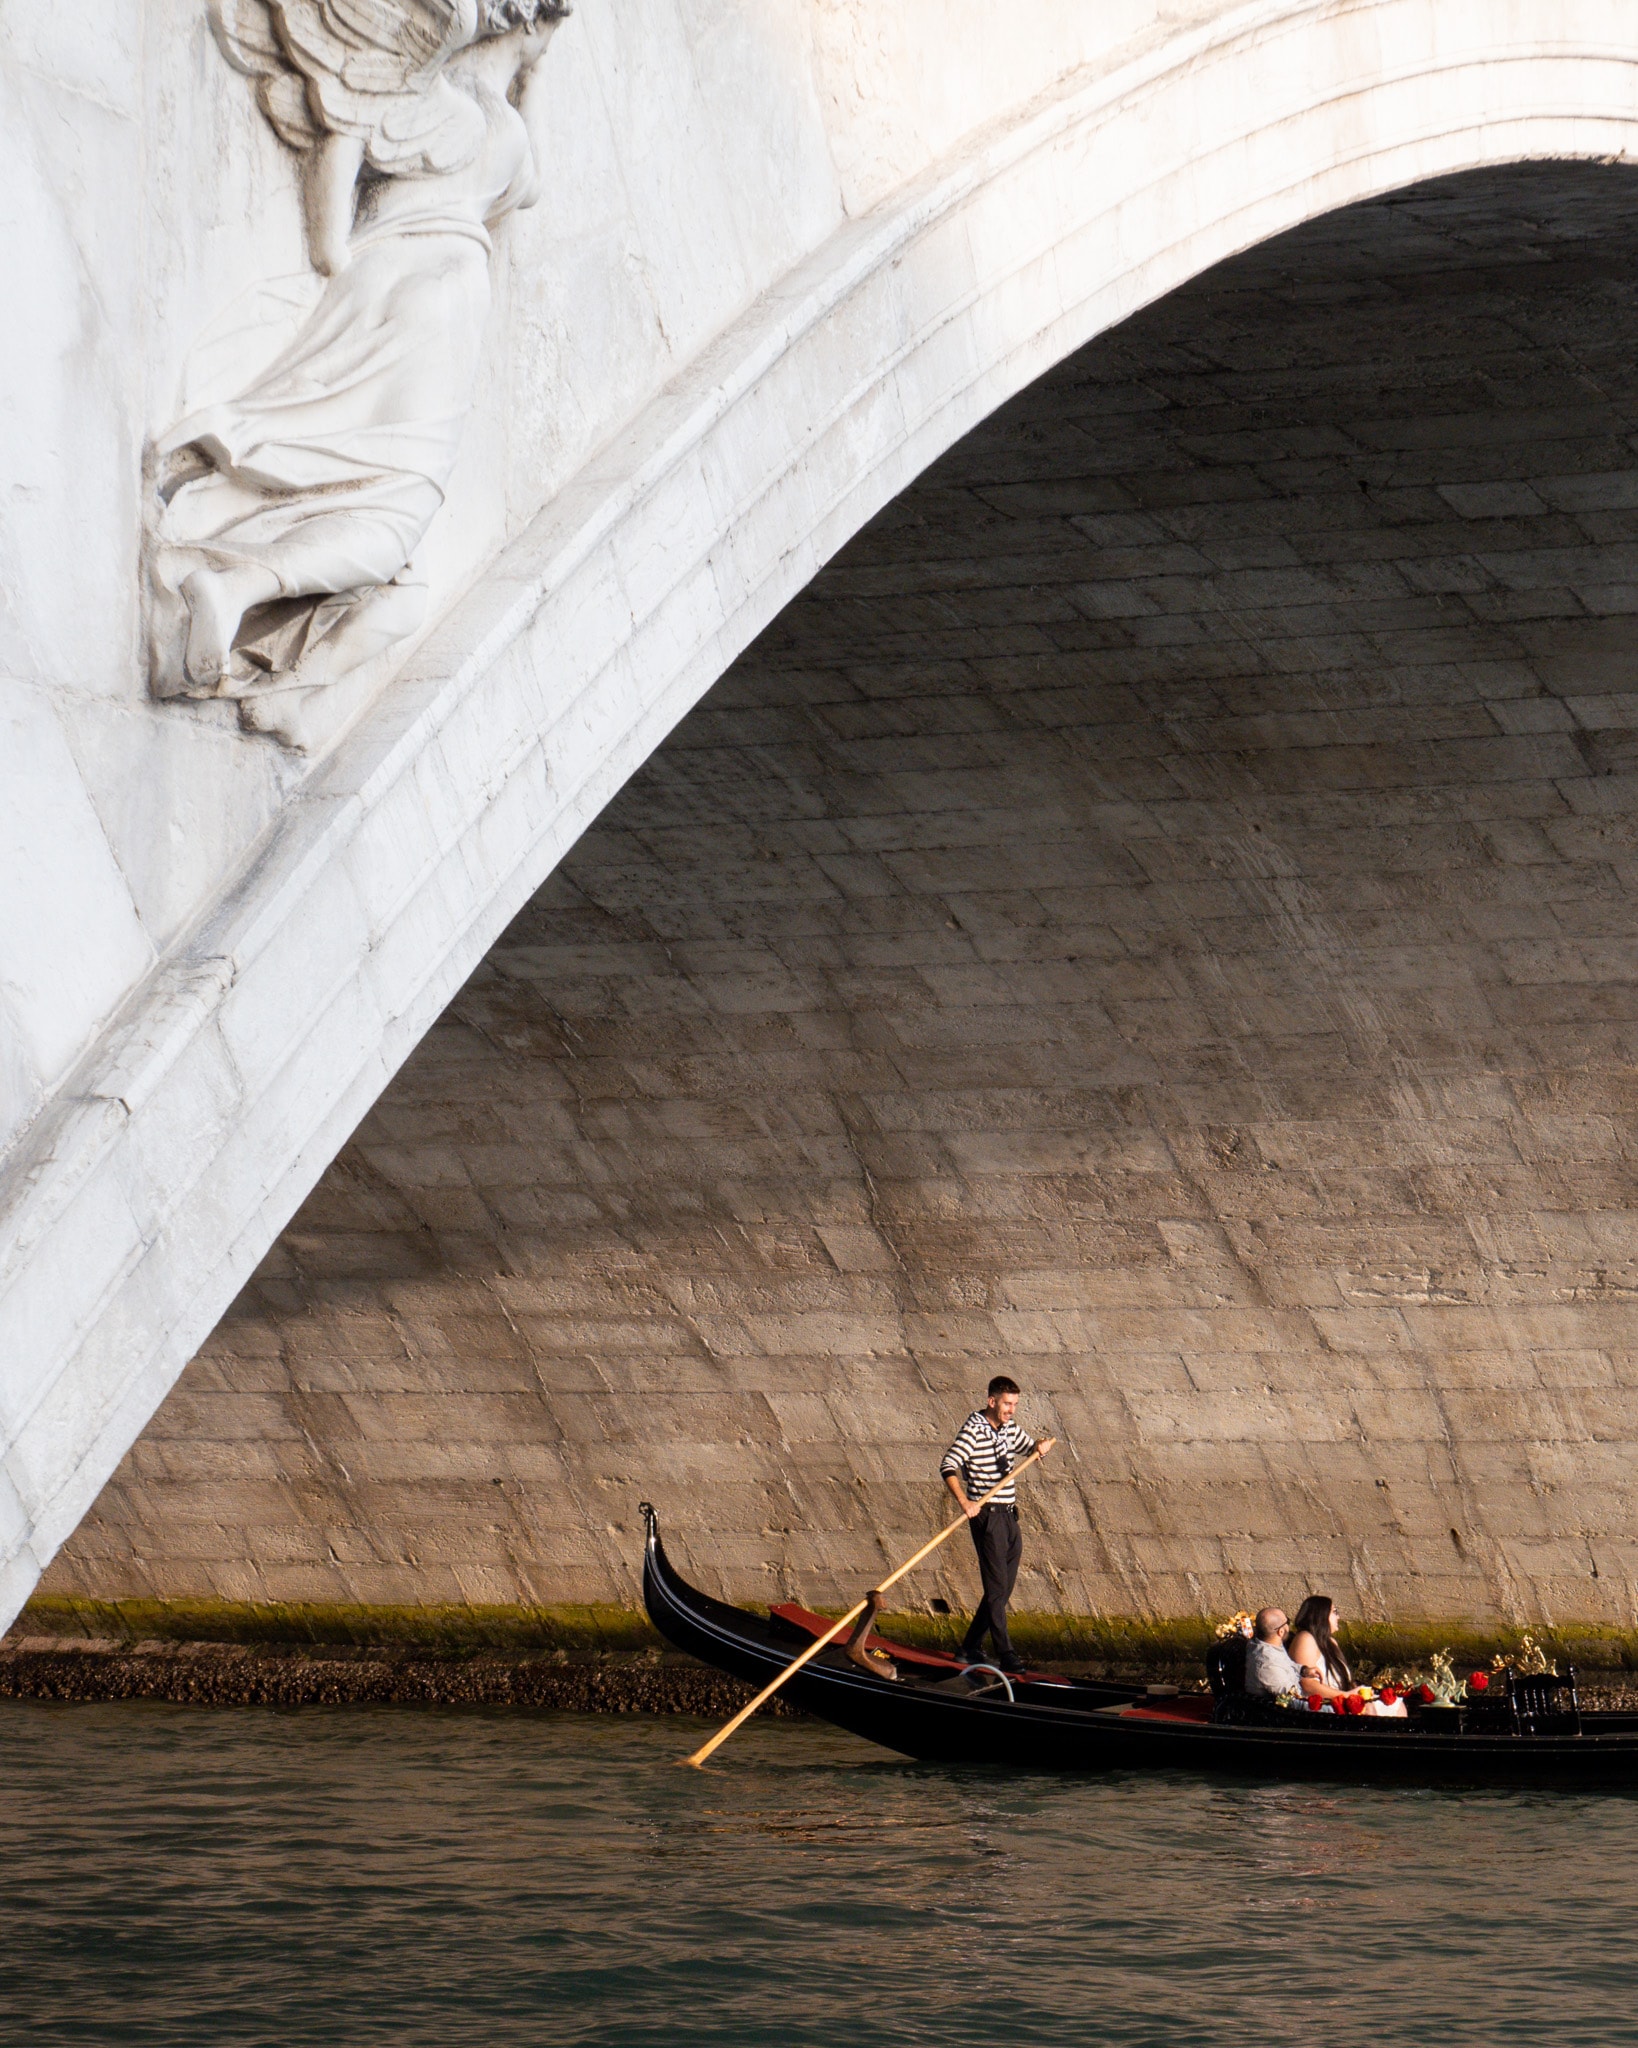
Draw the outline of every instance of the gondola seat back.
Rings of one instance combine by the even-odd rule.
[[[1575,1667],[1569,1666],[1565,1674],[1521,1674],[1510,1669],[1507,1673],[1507,1702],[1516,1733],[1523,1735],[1581,1735],[1582,1727]]]
[[[1249,1645],[1248,1639],[1237,1633],[1214,1642],[1207,1656],[1207,1674],[1213,1697],[1218,1700],[1245,1695],[1246,1662]]]

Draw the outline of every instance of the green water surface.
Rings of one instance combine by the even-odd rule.
[[[230,1711],[0,1702],[0,2042],[294,2048],[699,2044],[701,2048],[880,2048],[897,2043],[1128,2044],[1638,2044],[1638,1798],[1249,1786],[1192,1778],[1079,1780],[903,1764],[811,1722],[753,1723],[705,1775],[672,1767],[702,1731],[682,1721],[363,1710]]]

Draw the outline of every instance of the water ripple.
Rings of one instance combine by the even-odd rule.
[[[1189,2044],[1548,2044],[1556,2048],[1638,2048],[1638,1974],[1630,1955],[1638,1887],[1638,1802],[1619,1797],[1231,1785],[1195,1778],[1071,1780],[903,1765],[810,1723],[753,1725],[706,1775],[672,1768],[700,1734],[691,1724],[470,1713],[199,1711],[160,1706],[59,1707],[0,1702],[0,2042],[147,2048],[509,2048],[594,2043],[616,2048],[879,2048],[982,2040],[1020,2047],[1189,2048]]]

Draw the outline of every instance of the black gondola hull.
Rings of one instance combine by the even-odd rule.
[[[1023,1685],[1015,1700],[875,1677],[828,1648],[789,1681],[781,1693],[792,1705],[877,1744],[919,1761],[1077,1772],[1200,1770],[1258,1778],[1437,1784],[1638,1788],[1638,1715],[1588,1714],[1576,1735],[1433,1731],[1400,1720],[1288,1714],[1272,1726],[1170,1721],[1121,1710],[1142,1704],[1142,1689],[1109,1685]],[[769,1621],[698,1592],[670,1565],[649,1510],[644,1575],[645,1604],[657,1630],[675,1647],[759,1689],[789,1664],[795,1649]]]

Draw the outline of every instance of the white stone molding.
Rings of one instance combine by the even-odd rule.
[[[515,103],[567,6],[545,0],[211,0],[211,21],[228,62],[257,80],[259,103],[278,136],[300,155],[309,261],[326,282],[292,336],[268,363],[254,325],[239,334],[229,393],[191,411],[157,440],[150,454],[150,680],[155,696],[240,699],[325,688],[415,631],[425,616],[428,584],[415,555],[445,496],[473,399],[490,308],[490,234],[510,213],[537,203],[541,185],[527,126]],[[465,56],[460,84],[446,67]]]
[[[329,759],[288,796],[271,830],[190,937],[147,980],[15,1156],[0,1224],[0,1621],[13,1614],[206,1334],[375,1097],[504,927],[598,811],[747,643],[874,512],[988,412],[1098,332],[1224,256],[1326,210],[1434,175],[1529,158],[1613,158],[1638,150],[1638,31],[1614,0],[1256,0],[1160,40],[1117,70],[1081,77],[968,143],[831,238],[706,349],[536,518],[435,628]]]

